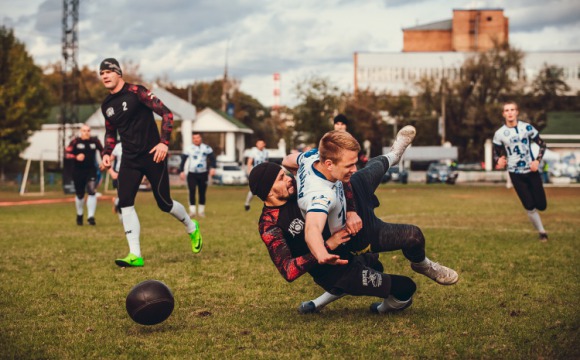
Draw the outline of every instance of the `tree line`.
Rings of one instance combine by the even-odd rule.
[[[349,130],[361,142],[370,141],[372,157],[379,154],[392,142],[397,129],[410,123],[418,128],[417,145],[440,145],[442,138],[438,130],[440,115],[444,112],[445,140],[459,148],[460,162],[483,161],[483,144],[503,122],[501,115],[502,103],[507,100],[519,102],[521,119],[530,122],[541,130],[546,126],[548,111],[579,110],[578,94],[570,96],[565,95],[570,89],[563,80],[563,70],[546,64],[535,79],[526,79],[521,76],[524,53],[506,44],[497,44],[490,51],[473,55],[464,63],[459,77],[435,79],[425,77],[416,82],[416,97],[406,93],[394,94],[363,89],[353,93],[341,91],[330,79],[316,75],[300,79],[293,88],[299,104],[291,108],[270,109],[250,95],[240,91],[236,80],[220,79],[209,82],[197,82],[184,86],[177,86],[165,78],[158,78],[153,80],[184,100],[193,102],[199,111],[207,107],[222,109],[224,96],[223,89],[228,88],[227,100],[233,110],[233,116],[254,130],[247,143],[252,144],[258,139],[264,139],[270,147],[275,147],[281,137],[285,139],[288,149],[316,143],[324,133],[332,129],[332,119],[338,113],[343,113],[350,119]],[[62,92],[62,70],[60,62],[40,68],[33,60],[11,29],[0,27],[0,165],[3,169],[17,159],[20,153],[28,146],[27,138],[46,121],[49,109],[60,104]],[[78,71],[79,89],[78,104],[98,104],[109,94],[101,84],[96,71],[84,65]],[[137,62],[126,61],[122,63],[125,81],[152,86],[144,81]]]

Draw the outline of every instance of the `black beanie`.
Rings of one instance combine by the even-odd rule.
[[[108,58],[104,60],[103,60],[100,65],[99,72],[105,70],[110,70],[122,76],[122,71],[120,66],[117,60],[113,58]]]
[[[267,198],[269,193],[281,169],[282,169],[280,165],[273,163],[269,162],[265,162],[258,165],[254,167],[250,173],[249,178],[249,186],[252,193],[257,196],[264,202]]]
[[[338,115],[334,117],[334,123],[341,122],[346,125],[348,125],[348,120],[346,116],[342,114],[338,114]]]

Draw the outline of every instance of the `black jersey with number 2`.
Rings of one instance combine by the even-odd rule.
[[[168,145],[173,125],[173,113],[150,91],[143,86],[125,83],[123,87],[119,92],[108,95],[102,104],[101,109],[105,119],[106,130],[104,155],[110,155],[116,143],[117,131],[123,146],[123,159],[133,159],[149,153],[151,149],[161,142]],[[161,131],[160,135],[154,118],[153,111],[162,117]]]

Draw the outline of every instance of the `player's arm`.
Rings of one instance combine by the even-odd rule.
[[[496,165],[496,169],[501,169],[505,168],[506,164],[507,164],[505,147],[503,145],[499,145],[494,143],[493,146],[494,161]]]
[[[77,138],[74,138],[65,149],[65,158],[68,159],[75,159],[77,154],[76,147]]]
[[[306,215],[305,224],[305,240],[311,252],[319,263],[320,264],[343,265],[348,263],[348,261],[340,259],[339,255],[330,254],[326,248],[322,235],[327,219],[327,215],[325,212],[317,211],[309,211]]]
[[[314,266],[317,264],[317,261],[311,253],[294,258],[291,253],[283,234],[282,230],[277,226],[273,224],[267,224],[260,229],[261,237],[268,250],[271,259],[279,272],[286,281],[291,282],[307,272]]]
[[[137,93],[139,101],[156,113],[162,118],[161,125],[160,143],[155,146],[149,153],[154,153],[154,162],[161,162],[166,158],[171,134],[173,127],[173,114],[163,103],[160,99],[155,96],[151,91],[142,86],[135,86],[135,88],[131,87],[128,89]]]
[[[299,153],[293,153],[295,154],[290,154],[285,157],[282,162],[282,166],[293,173],[295,175],[299,167],[298,159],[301,154]]]
[[[354,199],[354,193],[350,182],[343,182],[344,193],[346,201],[346,211],[347,209],[346,218],[346,228],[351,235],[358,233],[362,229],[363,225],[362,220],[356,212],[356,207]]]
[[[208,154],[209,168],[209,176],[212,177],[215,173],[215,169],[217,168],[217,164],[216,157],[213,151],[214,150],[210,148],[210,153]]]
[[[248,176],[253,168],[253,164],[254,160],[252,156],[249,156],[246,163],[246,171]]]
[[[105,113],[103,110],[103,115],[105,118],[105,136],[104,141],[105,145],[102,157],[101,169],[109,169],[112,163],[111,155],[114,149],[116,144],[117,134],[117,130],[110,122],[107,118]]]
[[[533,172],[538,171],[539,165],[542,160],[546,150],[547,146],[546,142],[542,139],[541,138],[538,133],[538,135],[532,139],[539,147],[539,151],[537,156],[535,160],[530,164],[530,168]]]

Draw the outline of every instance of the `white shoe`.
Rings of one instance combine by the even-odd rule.
[[[429,260],[429,264],[425,266],[422,266],[415,263],[411,263],[411,268],[416,272],[424,275],[430,278],[438,283],[442,285],[450,285],[455,284],[458,280],[458,276],[457,272],[449,268]]]
[[[391,160],[390,162],[390,166],[394,166],[398,163],[407,147],[411,144],[416,135],[416,130],[414,126],[408,125],[399,130],[397,134],[396,139],[391,148],[389,152],[393,156],[388,158]]]

